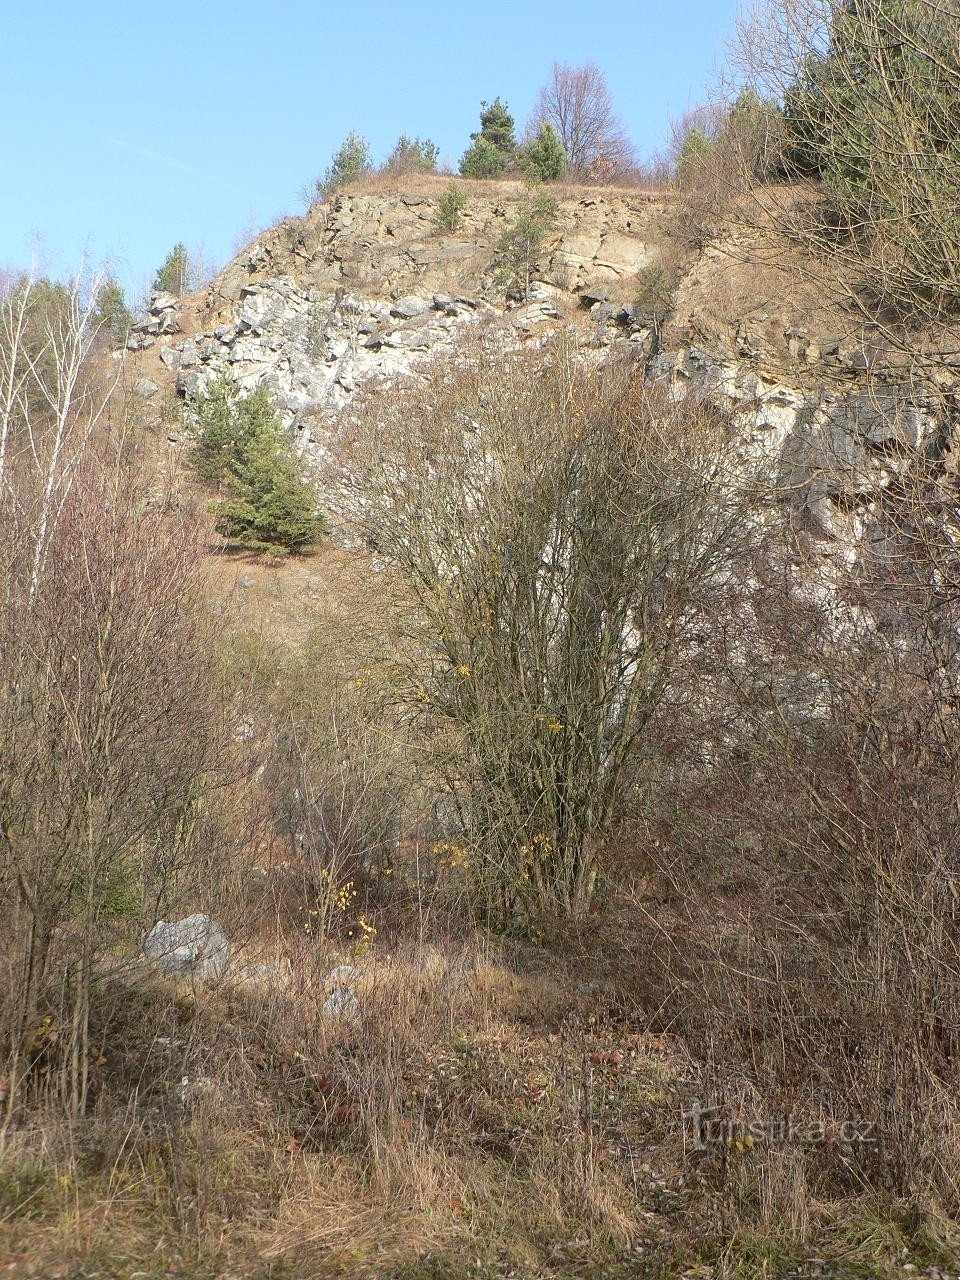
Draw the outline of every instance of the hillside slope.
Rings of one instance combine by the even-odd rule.
[[[226,373],[247,390],[263,384],[304,449],[320,457],[339,413],[364,384],[408,376],[421,361],[454,352],[466,332],[479,323],[503,325],[508,342],[536,341],[562,327],[574,330],[583,349],[599,359],[618,351],[637,361],[639,375],[670,381],[679,393],[705,394],[733,412],[747,449],[768,456],[799,515],[816,535],[854,545],[862,535],[870,501],[915,449],[935,450],[952,466],[951,431],[943,426],[943,400],[912,384],[893,353],[879,349],[850,318],[831,310],[780,265],[747,264],[734,241],[694,248],[686,241],[683,217],[667,194],[560,188],[555,219],[535,257],[529,297],[507,297],[499,268],[501,236],[516,220],[528,193],[520,183],[472,183],[456,231],[444,231],[437,220],[444,180],[421,177],[404,188],[373,180],[264,231],[204,288],[172,312],[167,298],[130,341],[129,374],[158,405],[174,394],[187,398]],[[649,303],[649,289],[658,272],[669,282],[672,308],[662,315]],[[183,443],[175,429],[169,442],[178,450]]]

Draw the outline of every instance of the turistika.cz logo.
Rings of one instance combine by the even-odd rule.
[[[750,1120],[723,1115],[718,1106],[706,1106],[696,1100],[686,1109],[682,1109],[681,1113],[686,1149],[690,1151],[706,1151],[712,1147],[723,1146],[740,1150],[758,1146],[813,1145],[839,1144],[846,1145],[862,1144],[875,1145],[875,1123],[861,1119],[834,1120],[818,1119],[797,1119],[791,1116],[764,1117]]]

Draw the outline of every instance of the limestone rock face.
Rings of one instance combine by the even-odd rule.
[[[650,375],[671,386],[675,394],[705,396],[729,411],[739,431],[738,443],[745,456],[766,462],[784,500],[806,515],[823,536],[853,543],[862,535],[869,520],[870,502],[921,455],[941,454],[958,415],[954,406],[952,423],[944,421],[950,405],[942,398],[928,397],[915,388],[890,382],[820,381],[799,387],[786,385],[773,372],[755,371],[724,353],[691,346],[679,352],[662,353],[651,364]]]
[[[510,204],[499,199],[469,196],[456,232],[444,232],[438,221],[440,185],[435,193],[430,195],[342,193],[299,218],[288,218],[261,234],[253,244],[225,268],[209,288],[207,310],[223,319],[246,285],[260,278],[292,277],[304,286],[327,291],[340,286],[353,292],[393,299],[397,308],[414,298],[421,301],[432,293],[477,295],[494,299],[497,240],[514,215]],[[567,290],[615,284],[629,285],[637,270],[654,256],[650,241],[663,204],[656,197],[600,195],[583,200],[564,200],[559,203],[555,229],[544,248],[541,267],[545,279],[557,278]]]
[[[297,433],[304,448],[322,445],[330,422],[364,380],[407,377],[421,358],[455,348],[458,329],[473,322],[480,311],[477,302],[455,301],[445,296],[408,296],[391,303],[340,288],[331,293],[305,286],[287,276],[243,284],[230,321],[185,341],[178,352],[178,391],[189,399],[226,374],[243,390],[251,391],[261,385],[268,387],[284,424]]]
[[[170,294],[156,294],[127,344],[141,352],[160,340],[153,380],[167,376],[187,402],[225,374],[247,392],[264,386],[301,449],[321,459],[342,411],[364,387],[416,376],[422,362],[457,352],[476,325],[501,325],[504,345],[538,344],[561,327],[572,330],[585,359],[627,358],[642,376],[666,384],[673,394],[706,397],[732,413],[744,458],[766,459],[787,500],[827,538],[856,538],[872,501],[919,452],[949,458],[960,396],[927,397],[884,352],[838,329],[842,318],[784,296],[781,278],[761,280],[755,270],[737,270],[719,246],[709,246],[684,260],[671,318],[644,302],[639,272],[660,260],[669,221],[666,197],[600,191],[586,198],[560,200],[553,229],[542,247],[527,297],[507,300],[499,274],[498,240],[513,218],[524,191],[494,197],[469,193],[457,230],[449,233],[438,225],[439,183],[424,194],[347,192],[262,232],[187,308]]]

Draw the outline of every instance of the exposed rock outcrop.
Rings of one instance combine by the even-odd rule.
[[[422,360],[454,351],[471,325],[503,322],[505,342],[526,342],[561,325],[571,325],[591,359],[622,351],[638,360],[638,374],[668,382],[676,393],[707,396],[732,410],[746,450],[771,460],[783,494],[823,536],[857,539],[872,500],[917,452],[947,455],[957,413],[957,397],[914,384],[893,357],[855,334],[840,333],[842,317],[806,314],[799,300],[785,298],[779,282],[737,270],[735,260],[714,247],[688,256],[673,318],[665,323],[637,301],[639,269],[657,258],[669,236],[663,199],[607,194],[560,202],[554,230],[539,256],[534,284],[522,303],[507,304],[497,277],[497,240],[516,211],[511,199],[470,198],[455,234],[440,231],[435,195],[348,193],[261,233],[187,309],[170,295],[156,295],[130,341],[142,348],[165,336],[152,379],[175,376],[177,391],[188,400],[225,373],[246,390],[265,385],[303,448],[322,452],[337,415],[363,384],[413,376]]]

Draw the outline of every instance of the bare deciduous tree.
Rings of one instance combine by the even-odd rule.
[[[104,417],[110,397],[119,379],[119,370],[106,386],[88,374],[87,362],[99,329],[93,318],[102,275],[83,288],[80,276],[56,290],[54,305],[49,305],[32,273],[11,283],[0,298],[0,489],[18,510],[21,531],[32,543],[31,589],[36,592],[49,545],[91,438]]]
[[[219,779],[222,713],[217,711],[211,623],[199,564],[206,519],[183,504],[169,509],[137,460],[114,378],[104,386],[87,360],[95,330],[87,297],[76,282],[57,291],[56,306],[37,320],[31,309],[35,283],[27,278],[0,300],[0,390],[5,446],[0,502],[0,884],[6,1000],[4,1031],[5,1123],[13,1117],[20,1089],[43,1047],[43,1013],[57,1028],[57,1093],[72,1114],[82,1112],[87,1094],[91,996],[101,958],[127,929],[126,946],[193,854],[186,833],[196,809]]]
[[[720,592],[744,524],[727,485],[725,434],[720,418],[690,402],[680,407],[650,391],[628,366],[593,370],[564,342],[532,354],[503,354],[495,333],[455,363],[435,366],[416,386],[373,401],[345,434],[329,500],[390,563],[411,600],[410,627],[403,646],[411,705],[427,711],[440,775],[459,808],[462,836],[473,855],[477,877],[498,916],[549,909],[578,917],[590,906],[604,849],[642,754],[648,722],[712,592]]]
[[[737,627],[714,633],[721,663],[706,672],[691,671],[686,703],[666,704],[660,723],[674,767],[654,802],[664,843],[646,840],[667,890],[640,908],[650,928],[641,958],[663,965],[666,1009],[680,1011],[680,1027],[713,1063],[718,1102],[735,1106],[745,1076],[761,1110],[788,1092],[801,1117],[861,1117],[877,1140],[846,1152],[808,1153],[808,1177],[844,1189],[851,1179],[881,1187],[911,1187],[924,1203],[952,1202],[958,1178],[960,994],[957,894],[960,859],[957,812],[960,777],[960,610],[956,496],[933,467],[901,477],[872,506],[869,543],[857,564],[839,570],[822,558],[761,570],[749,588]],[[805,1212],[773,1179],[764,1211],[769,1214]]]
[[[567,156],[569,177],[581,181],[612,181],[629,171],[634,162],[633,147],[614,108],[605,76],[595,64],[588,62],[576,67],[554,62],[549,83],[541,89],[530,120],[529,131],[532,135],[541,122],[549,123],[561,141]]]

